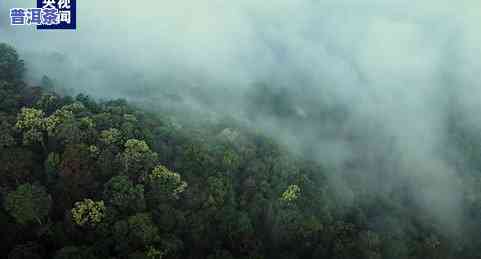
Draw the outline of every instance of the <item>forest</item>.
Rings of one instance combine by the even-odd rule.
[[[414,259],[481,258],[481,133],[466,124],[456,111],[448,111],[449,145],[455,146],[462,156],[446,156],[448,161],[461,171],[458,178],[463,186],[460,197],[462,220],[457,224],[449,225],[436,214],[423,209],[411,189],[422,188],[407,181],[397,182],[389,188],[373,190],[360,183],[363,178],[353,173],[336,172],[321,160],[310,156],[311,149],[294,151],[265,132],[245,126],[231,117],[212,121],[191,122],[171,114],[147,109],[122,99],[98,100],[86,94],[68,95],[45,76],[39,85],[31,85],[23,78],[28,68],[13,46],[1,43],[0,51],[0,257],[11,259],[29,258],[82,259],[106,258],[193,259],[298,259],[309,258],[342,259]],[[346,124],[346,111],[330,105],[316,105],[316,120],[305,121],[290,105],[289,92],[272,89],[269,84],[260,84],[248,94],[250,120],[268,116],[289,127],[292,121],[307,128],[328,123],[339,128]],[[345,165],[351,168],[363,168],[369,159],[382,172],[404,156],[395,152],[372,158],[362,153],[367,141],[360,136],[333,130],[329,134],[343,136],[360,155]],[[340,173],[352,194],[348,202],[331,175]],[[370,177],[384,177],[374,171]]]

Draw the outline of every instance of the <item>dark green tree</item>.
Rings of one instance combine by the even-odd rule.
[[[111,206],[121,212],[126,213],[139,212],[145,210],[144,186],[140,184],[134,185],[132,181],[130,181],[128,177],[124,175],[120,175],[114,177],[108,181],[105,185],[104,190],[104,199],[107,205],[107,206]]]
[[[15,219],[19,224],[27,224],[33,222],[37,222],[38,224],[42,224],[47,216],[48,216],[51,205],[51,198],[42,186],[27,183],[19,186],[15,191],[8,193],[5,199],[5,208]]]
[[[0,81],[8,81],[12,82],[21,79],[25,70],[24,61],[20,59],[20,58],[16,50],[11,46],[4,43],[0,43]]]

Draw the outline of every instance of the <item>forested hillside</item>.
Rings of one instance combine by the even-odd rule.
[[[464,223],[453,231],[419,208],[407,188],[401,184],[387,193],[370,192],[364,189],[355,190],[356,178],[345,180],[352,184],[352,201],[346,203],[328,178],[331,173],[322,163],[293,152],[266,135],[230,120],[220,120],[216,122],[184,125],[161,113],[143,110],[123,100],[96,101],[86,95],[68,96],[55,92],[50,80],[45,77],[41,86],[27,85],[24,80],[25,64],[12,46],[0,43],[0,257],[5,258],[142,258],[275,259],[316,258],[349,259],[402,259],[481,258],[481,174],[476,170],[481,168],[481,133],[469,131],[456,121],[452,121],[452,143],[465,152],[458,167],[474,168],[463,175],[462,180],[474,184],[463,193]],[[283,97],[270,95],[268,88],[262,87],[258,96],[253,96],[250,108],[259,113],[267,113],[280,119],[296,113],[286,108]]]

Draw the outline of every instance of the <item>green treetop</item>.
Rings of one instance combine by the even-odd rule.
[[[18,223],[22,224],[26,224],[35,221],[40,224],[42,223],[42,219],[48,215],[51,205],[51,198],[42,186],[34,185],[28,183],[18,186],[16,190],[11,192],[7,194],[5,201],[5,208],[15,219]]]

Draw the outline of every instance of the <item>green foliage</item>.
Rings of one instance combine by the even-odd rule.
[[[14,132],[13,131],[13,126],[9,123],[6,121],[1,121],[0,124],[0,150],[3,148],[7,147],[12,146],[15,144],[15,140],[13,136]]]
[[[169,198],[173,198],[177,199],[181,193],[185,191],[187,184],[185,181],[182,181],[180,174],[171,171],[164,166],[160,165],[156,166],[148,176],[147,181],[149,185],[151,197],[161,198],[162,197]]]
[[[47,158],[45,162],[45,170],[48,176],[52,176],[58,173],[59,168],[61,163],[61,159],[59,154],[55,153],[49,153]]]
[[[45,127],[44,116],[45,115],[43,111],[37,109],[31,108],[22,108],[17,120],[16,127],[19,129],[26,130],[35,129],[33,128],[42,129]]]
[[[24,184],[19,186],[16,190],[11,192],[7,194],[4,205],[6,210],[13,216],[18,223],[23,224],[27,224],[35,221],[41,225],[43,219],[48,215],[51,205],[51,199],[50,197],[42,186],[28,184]]]
[[[148,145],[144,141],[133,139],[129,139],[125,144],[125,153],[130,156],[132,156],[134,159],[138,157],[140,158],[144,154],[150,153],[151,151]]]
[[[21,112],[18,116],[17,120],[16,127],[24,132],[23,137],[23,143],[26,145],[37,143],[44,143],[43,136],[43,132],[46,127],[44,116],[45,115],[43,111],[32,108],[22,108]]]
[[[60,99],[57,95],[51,94],[45,94],[40,97],[40,98],[36,103],[34,107],[37,109],[44,111],[47,113],[49,113],[53,112],[58,108],[59,104],[59,99]]]
[[[78,103],[64,106],[60,109],[55,111],[52,115],[45,117],[45,113],[41,110],[33,108],[22,108],[17,120],[16,127],[24,132],[24,144],[29,145],[37,142],[43,145],[45,144],[45,136],[55,137],[64,140],[68,143],[81,143],[81,141],[87,139],[89,131],[95,127],[94,122],[90,117],[83,117],[76,120],[74,114],[83,110],[83,105]]]
[[[84,111],[85,111],[86,108],[82,102],[78,102],[78,101],[64,106],[61,110],[70,112],[73,114],[78,114]]]
[[[99,138],[101,142],[107,145],[119,144],[121,141],[121,137],[122,139],[121,133],[118,129],[112,128],[108,130],[103,130],[100,134]]]
[[[147,258],[152,259],[162,259],[164,254],[163,252],[159,250],[154,247],[150,246],[148,249],[147,254]]]
[[[296,185],[290,185],[285,192],[283,192],[281,196],[281,200],[287,202],[292,202],[298,199],[301,191],[300,187]]]
[[[220,207],[224,205],[229,188],[228,183],[227,183],[225,178],[221,177],[210,176],[212,177],[208,177],[207,182],[208,197],[207,202],[209,206],[218,207]]]
[[[160,237],[158,229],[152,220],[151,215],[147,213],[139,213],[129,217],[125,220],[117,221],[113,226],[114,237],[117,243],[117,249],[121,251],[121,253],[125,253],[125,250],[148,249],[152,245],[160,240]]]
[[[272,258],[381,259],[430,259],[479,258],[481,242],[481,160],[480,129],[464,125],[462,117],[449,115],[447,145],[455,145],[457,153],[447,161],[455,167],[464,187],[460,195],[460,212],[466,220],[459,228],[446,230],[449,224],[437,221],[438,217],[421,213],[416,197],[411,197],[406,184],[380,186],[378,193],[358,187],[359,175],[346,175],[346,191],[340,192],[327,176],[338,172],[324,167],[310,150],[295,155],[271,138],[244,128],[239,123],[223,120],[197,124],[174,113],[149,113],[131,105],[124,100],[97,101],[84,94],[73,97],[54,92],[54,80],[44,77],[40,87],[29,87],[22,81],[23,63],[14,49],[0,43],[0,195],[4,209],[0,210],[0,254],[12,258],[156,258],[226,258],[253,259]],[[329,123],[343,123],[343,110],[316,103],[308,121],[294,107],[299,102],[287,88],[259,85],[249,97],[248,115],[255,123],[267,117],[287,127],[305,128],[326,122],[315,118],[326,117]],[[361,156],[345,165],[358,169],[366,165]],[[383,163],[383,158],[373,158],[370,163],[379,162],[381,173],[393,173]],[[346,141],[356,141],[357,136],[349,136]]]
[[[217,155],[220,159],[221,160],[217,162],[220,166],[219,170],[220,169],[223,171],[232,172],[236,170],[237,170],[241,163],[241,159],[239,155],[234,149],[229,147],[226,147],[221,150],[222,153]]]
[[[102,221],[105,216],[105,206],[103,201],[94,201],[90,199],[85,199],[82,201],[76,202],[73,209],[71,211],[73,220],[77,225],[82,226],[95,226],[102,222]]]
[[[145,245],[149,245],[159,240],[159,235],[157,227],[154,224],[150,215],[145,213],[140,213],[142,214],[137,214],[128,218],[127,221],[129,228],[129,236],[134,242],[138,242]]]
[[[5,112],[16,112],[19,104],[22,98],[21,94],[24,89],[25,85],[21,80],[22,80],[25,69],[23,60],[19,59],[18,53],[16,51],[13,47],[3,43],[0,43],[0,111]]]
[[[58,134],[59,129],[58,128],[61,124],[73,119],[74,116],[72,112],[64,107],[62,109],[55,111],[52,115],[47,118],[45,122],[47,131],[48,131],[49,135],[56,136],[54,135]]]
[[[141,140],[133,139],[129,139],[124,144],[125,148],[122,157],[123,164],[124,168],[124,172],[128,175],[133,179],[137,181],[144,179],[147,174],[154,166],[157,160],[157,153],[153,152],[149,147],[145,141]]]
[[[106,205],[112,206],[122,212],[136,212],[145,210],[144,189],[143,185],[135,185],[130,181],[128,177],[123,175],[119,175],[114,177],[105,184],[104,194]]]
[[[30,150],[23,147],[19,147],[15,146],[4,149],[0,149],[0,187],[8,189],[14,189],[20,184],[31,182],[35,180],[33,172],[37,170],[36,158],[36,154]]]
[[[18,53],[13,47],[8,45],[4,43],[0,43],[0,81],[7,81],[20,80],[25,70],[24,61],[20,59]]]

